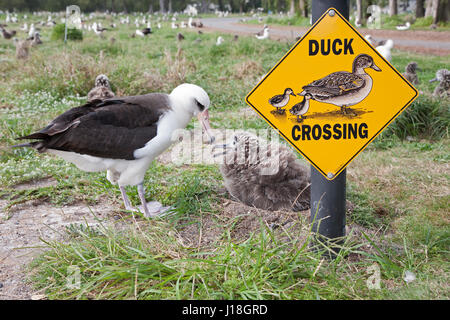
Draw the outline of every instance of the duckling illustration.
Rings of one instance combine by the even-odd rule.
[[[276,108],[276,112],[281,114],[285,111],[282,108],[286,106],[288,103],[290,99],[290,95],[295,96],[296,96],[291,88],[286,88],[283,94],[273,96],[273,97],[269,99],[269,102],[272,106]]]
[[[367,54],[360,54],[354,59],[352,67],[352,72],[341,71],[332,73],[303,87],[303,91],[299,95],[311,94],[313,100],[321,102],[333,104],[340,107],[342,114],[348,114],[348,106],[356,105],[365,99],[369,94],[373,85],[373,81],[369,74],[365,72],[365,68],[371,68],[377,71],[382,71],[374,62],[372,57]]]
[[[297,122],[303,122],[303,120],[307,117],[303,115],[308,112],[310,104],[310,100],[312,96],[311,94],[307,93],[304,97],[303,101],[294,105],[289,111],[292,115],[296,115],[297,117]]]

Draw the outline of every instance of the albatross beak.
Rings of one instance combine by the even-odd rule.
[[[202,125],[202,129],[204,134],[205,132],[208,137],[208,143],[211,144],[215,141],[215,138],[212,133],[209,121],[209,115],[208,110],[206,110],[201,113],[198,114],[198,119]]]
[[[439,80],[436,78],[435,78],[428,81],[431,83]]]

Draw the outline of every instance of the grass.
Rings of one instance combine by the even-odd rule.
[[[51,36],[51,40],[65,40],[65,24],[58,24],[53,28]],[[83,39],[83,35],[82,31],[75,28],[68,28],[67,31],[67,40],[77,40],[79,41]]]
[[[257,226],[242,234],[243,224],[251,214],[246,211],[231,214],[226,207],[227,200],[222,190],[222,179],[217,165],[193,164],[181,166],[154,162],[144,178],[148,197],[176,207],[175,213],[167,218],[149,220],[127,214],[114,224],[110,219],[100,220],[98,226],[72,225],[67,228],[65,242],[43,239],[48,249],[28,269],[35,290],[42,289],[50,299],[383,299],[448,299],[449,197],[449,173],[448,100],[431,97],[434,86],[428,82],[436,70],[448,66],[449,58],[412,54],[394,50],[392,63],[401,72],[410,60],[417,61],[422,70],[419,74],[420,83],[417,87],[423,94],[348,167],[348,197],[353,209],[348,213],[349,235],[336,260],[323,260],[321,253],[308,250],[312,240],[307,216],[298,215],[295,224],[272,229],[263,218],[257,218]],[[106,197],[120,209],[120,191],[106,180],[104,173],[86,173],[59,159],[25,149],[11,149],[17,138],[43,126],[66,109],[82,104],[97,75],[101,73],[107,74],[117,95],[133,95],[157,91],[167,92],[182,82],[192,82],[204,87],[212,99],[211,120],[212,128],[247,129],[267,129],[267,124],[246,107],[243,99],[255,84],[287,51],[287,44],[275,41],[258,41],[251,37],[240,37],[236,43],[226,33],[224,46],[214,46],[218,33],[183,32],[187,40],[176,42],[176,33],[166,25],[146,39],[128,37],[135,29],[131,26],[108,32],[105,40],[86,32],[82,41],[50,41],[51,29],[44,27],[41,32],[44,45],[31,49],[31,58],[24,62],[14,60],[14,47],[6,39],[0,39],[0,198],[7,201],[7,214],[11,215],[16,204],[38,199],[59,206],[81,201],[88,205],[99,203]],[[372,290],[367,287],[368,271],[375,262],[381,272],[381,290]],[[56,181],[56,186],[20,190],[15,186],[50,177]],[[81,278],[80,288],[66,287],[70,266],[79,267]],[[418,279],[407,285],[402,278],[406,270],[414,272]],[[132,203],[139,203],[136,188],[127,188]]]

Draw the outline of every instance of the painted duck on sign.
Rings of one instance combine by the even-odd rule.
[[[280,114],[284,113],[284,109],[281,108],[285,107],[289,102],[290,98],[291,95],[296,96],[291,88],[286,88],[283,94],[276,95],[269,99],[269,103],[274,107],[276,108],[276,113]]]
[[[353,60],[352,72],[340,71],[332,73],[323,78],[314,81],[303,87],[303,91],[299,95],[305,96],[308,94],[312,96],[312,99],[321,102],[332,104],[340,107],[342,114],[347,115],[349,111],[348,107],[359,103],[365,99],[369,94],[373,85],[373,81],[369,74],[366,73],[365,69],[370,68],[378,72],[382,70],[374,63],[372,56],[366,54],[360,54]]]
[[[297,117],[297,122],[303,122],[303,121],[306,117],[307,116],[303,116],[308,112],[310,104],[310,100],[312,96],[308,93],[304,95],[304,100],[299,103],[295,104],[289,111],[292,115],[296,115]]]

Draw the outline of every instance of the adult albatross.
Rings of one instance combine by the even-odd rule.
[[[35,139],[36,141],[14,146],[18,147],[31,147],[40,152],[46,152],[57,155],[74,164],[80,169],[88,172],[107,171],[107,179],[114,184],[118,183],[126,210],[134,210],[125,191],[125,186],[132,185],[137,185],[138,192],[142,205],[144,216],[149,217],[158,215],[165,209],[158,201],[146,203],[143,183],[145,173],[153,160],[170,146],[172,142],[172,135],[175,130],[185,128],[193,116],[197,115],[199,120],[211,143],[215,140],[210,130],[208,110],[210,103],[209,95],[199,86],[185,83],[177,87],[169,94],[157,93],[135,96],[119,97],[103,100],[95,100],[69,110],[54,119],[48,126],[37,132],[17,139]]]

